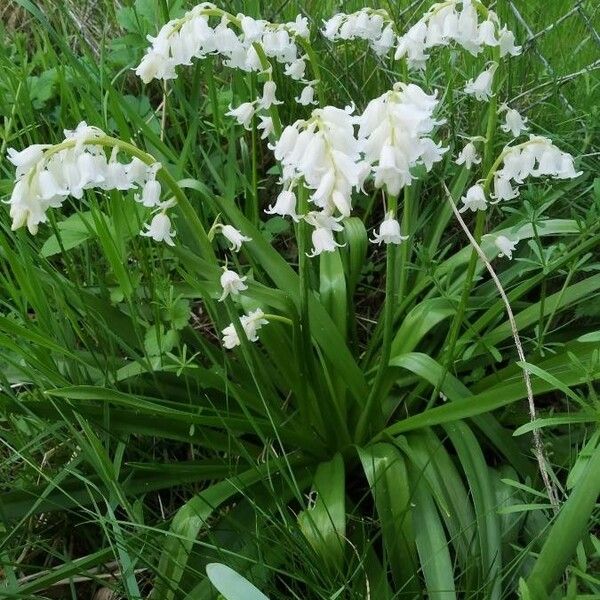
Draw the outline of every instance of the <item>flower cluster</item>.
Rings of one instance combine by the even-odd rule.
[[[403,187],[410,184],[413,178],[410,170],[417,165],[424,165],[428,172],[435,163],[439,161],[446,149],[437,144],[428,136],[439,122],[432,117],[438,103],[435,95],[427,95],[418,85],[398,83],[392,89],[381,96],[370,101],[362,115],[357,119],[359,126],[358,141],[365,160],[372,170],[376,187],[385,187],[390,195],[397,195]]]
[[[524,182],[527,177],[550,177],[558,179],[569,179],[578,177],[581,173],[575,170],[573,157],[555,146],[548,138],[531,135],[529,141],[523,143],[516,146],[505,148],[498,161],[500,167],[493,174],[493,192],[491,196],[495,203],[514,199],[518,197],[520,192],[518,186]],[[467,190],[466,195],[462,197],[463,206],[460,211],[470,210],[474,211],[487,209],[487,201],[483,186],[478,183]]]
[[[213,53],[222,57],[226,66],[250,72],[264,71],[270,65],[265,65],[256,48],[257,44],[261,46],[266,56],[285,65],[288,75],[296,79],[302,79],[304,75],[304,67],[300,60],[296,38],[309,38],[308,20],[299,14],[295,21],[283,24],[276,24],[263,20],[257,20],[242,14],[234,16],[218,8],[214,4],[206,2],[196,6],[179,19],[171,20],[162,27],[156,37],[149,36],[150,46],[136,70],[137,75],[147,84],[154,79],[173,79],[177,77],[176,67],[180,65],[190,65],[193,59],[201,59]],[[211,26],[210,17],[220,17],[218,24]]]
[[[243,329],[248,340],[254,342],[258,340],[257,331],[264,325],[269,324],[262,310],[259,308],[246,315],[240,316],[240,321]],[[232,349],[241,344],[240,339],[233,323],[222,329],[223,337],[223,346],[227,349]]]
[[[485,9],[478,0],[451,0],[434,4],[427,13],[402,36],[398,40],[395,56],[396,59],[406,59],[408,66],[415,69],[423,69],[429,56],[427,51],[438,46],[447,46],[454,42],[475,56],[482,52],[484,47],[498,47],[501,58],[507,54],[514,55],[520,54],[521,48],[515,45],[515,35],[505,26],[501,26],[497,16],[493,11]],[[485,18],[480,22],[479,12],[484,14]]]
[[[318,218],[313,215],[312,222],[316,228],[334,231],[338,221],[332,216],[337,213],[343,217],[349,216],[351,212],[351,199],[352,191],[361,187],[368,172],[368,165],[361,159],[360,150],[354,131],[354,121],[351,108],[340,109],[330,106],[314,110],[309,120],[300,120],[285,128],[279,140],[271,147],[277,160],[281,162],[283,169],[281,178],[285,188],[270,212],[297,218],[295,196],[292,189],[301,181],[311,192],[309,199],[320,210],[323,216]],[[321,232],[317,239],[325,239],[325,234]]]
[[[122,163],[117,158],[118,149],[114,147],[108,160],[100,141],[106,137],[103,131],[82,121],[75,130],[65,130],[65,140],[57,145],[32,145],[20,151],[8,149],[8,158],[16,167],[16,182],[9,203],[13,230],[26,225],[33,235],[37,232],[39,224],[47,221],[47,209],[60,207],[67,197],[82,198],[84,190],[95,188],[105,190],[128,190],[136,188],[140,191],[135,196],[135,200],[144,206],[160,210],[161,214],[156,216],[144,235],[150,235],[156,240],[169,242],[172,235],[170,221],[163,211],[166,203],[160,203],[161,186],[155,178],[161,164],[147,165],[136,157],[130,163]]]
[[[361,39],[367,41],[374,52],[379,56],[385,56],[395,44],[397,36],[394,31],[393,23],[385,10],[376,10],[369,8],[365,8],[351,14],[338,13],[324,23],[323,36],[332,41]]]

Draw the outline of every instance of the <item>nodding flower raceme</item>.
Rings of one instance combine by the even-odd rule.
[[[548,138],[531,135],[529,141],[512,147],[506,147],[500,157],[500,168],[494,172],[494,191],[492,195],[496,202],[504,200],[510,200],[519,196],[518,185],[523,183],[527,177],[549,177],[557,179],[570,179],[578,177],[582,173],[575,171],[573,156],[560,150]]]
[[[244,283],[248,277],[245,276],[241,277],[235,272],[226,268],[225,267],[220,279],[220,284],[222,288],[222,294],[219,299],[219,301],[224,301],[229,295],[235,296],[239,295],[239,293],[247,289],[247,285]]]
[[[467,210],[474,212],[478,210],[486,210],[487,206],[487,203],[483,187],[479,184],[475,184],[467,190],[466,195],[461,198],[463,205],[459,212],[464,212]]]
[[[493,86],[494,74],[498,67],[498,64],[493,62],[481,73],[474,79],[467,81],[464,90],[466,94],[474,96],[478,101],[485,101],[489,100],[493,93]]]
[[[282,163],[282,182],[287,189],[291,189],[300,179],[310,192],[309,200],[328,215],[332,215],[336,212],[347,218],[351,212],[351,195],[353,190],[361,187],[368,172],[368,166],[361,160],[359,146],[354,134],[354,122],[351,108],[339,109],[331,106],[313,110],[311,117],[307,120],[300,120],[285,128],[279,140],[270,147],[274,152],[275,158]]]
[[[510,260],[512,260],[512,253],[516,248],[517,241],[510,240],[510,239],[503,235],[499,235],[495,237],[494,242],[495,245],[499,251],[498,255],[500,258],[506,256]]]
[[[403,187],[410,184],[413,178],[410,170],[417,165],[424,165],[428,172],[434,163],[439,161],[447,149],[435,144],[428,136],[439,122],[432,117],[438,103],[435,95],[428,95],[417,85],[412,84],[396,83],[392,90],[369,102],[363,114],[356,119],[359,126],[358,141],[365,160],[372,170],[376,187],[386,187],[389,194],[396,196]]]
[[[245,334],[249,341],[254,342],[258,340],[257,331],[264,325],[269,324],[263,311],[259,308],[239,318]],[[227,349],[232,349],[241,344],[238,334],[233,323],[222,329],[223,337],[223,346]]]
[[[179,18],[167,22],[155,37],[148,36],[150,45],[135,72],[146,84],[154,79],[169,80],[177,77],[176,66],[191,65],[194,59],[203,59],[210,55],[219,55],[226,66],[249,72],[270,71],[271,67],[263,59],[272,59],[285,66],[285,74],[298,81],[304,78],[303,56],[299,56],[299,45],[310,37],[308,20],[299,14],[294,21],[286,23],[273,23],[240,14],[234,16],[206,1],[196,6]],[[256,47],[261,49],[262,57]]]
[[[399,245],[409,237],[401,235],[400,223],[394,218],[393,212],[388,212],[385,218],[380,225],[379,232],[374,233],[374,237],[370,241],[378,245],[382,243],[387,244],[394,244]]]
[[[225,225],[219,224],[215,226],[216,230],[220,231],[223,236],[227,239],[230,244],[230,250],[238,253],[241,248],[243,242],[247,242],[252,241],[252,238],[243,235],[241,232],[230,225]]]
[[[405,59],[410,69],[424,69],[429,56],[428,51],[435,47],[457,44],[475,56],[481,53],[484,47],[498,47],[501,57],[520,54],[521,48],[516,46],[514,34],[505,27],[501,25],[497,16],[492,10],[488,10],[477,0],[451,0],[434,4],[417,23],[412,26],[405,34],[398,38],[395,59]],[[480,12],[484,15],[484,19],[480,22]]]
[[[470,170],[472,166],[481,163],[481,158],[477,151],[476,147],[473,141],[469,141],[464,147],[459,154],[455,162],[458,165],[464,165],[466,169]]]
[[[98,143],[101,138],[106,138],[106,133],[82,121],[74,130],[65,130],[65,141],[55,145],[34,145],[19,151],[9,148],[7,157],[16,167],[16,182],[9,200],[12,229],[15,230],[25,225],[32,234],[37,233],[40,223],[46,222],[48,208],[59,208],[68,196],[81,199],[85,190],[94,188],[107,191],[139,189],[140,193],[136,194],[135,199],[146,207],[158,206],[161,190],[156,175],[161,166],[158,162],[149,166],[137,158],[128,163],[118,162],[118,147],[114,146],[108,160],[104,148]],[[163,240],[169,243],[171,236],[164,236]],[[156,227],[151,226],[150,230],[157,231]]]
[[[375,10],[371,8],[364,8],[351,14],[340,13],[325,21],[322,33],[329,41],[362,39],[367,41],[374,52],[380,56],[386,55],[395,45],[397,36],[394,31],[393,23],[388,14],[385,10]]]

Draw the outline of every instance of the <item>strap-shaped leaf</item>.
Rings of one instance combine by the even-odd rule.
[[[270,600],[266,596],[244,577],[226,565],[219,563],[211,563],[206,566],[206,573],[211,582],[220,593],[226,600]]]
[[[416,592],[418,584],[418,562],[414,537],[413,519],[411,512],[411,496],[407,470],[404,457],[392,444],[381,443],[365,448],[359,448],[359,456],[374,499],[389,564],[398,589],[402,589],[407,593],[411,591]]]
[[[317,496],[314,505],[301,512],[298,516],[298,523],[303,533],[317,554],[332,571],[341,566],[344,554],[346,529],[345,498],[345,476],[344,463],[340,454],[336,454],[331,461],[319,464],[313,482],[313,493]]]

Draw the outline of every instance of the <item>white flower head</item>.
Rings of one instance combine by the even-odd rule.
[[[140,235],[147,237],[149,237],[158,242],[164,242],[168,245],[173,246],[175,245],[172,238],[175,236],[176,232],[172,228],[170,218],[164,212],[160,212],[154,216],[150,224],[145,224],[146,230],[140,230]]]
[[[268,320],[266,319],[263,311],[260,308],[240,317],[240,322],[248,340],[254,342],[258,340],[257,331],[264,325],[268,324]],[[222,330],[223,336],[223,344],[226,349],[231,349],[241,344],[240,340],[234,325],[232,323]]]
[[[238,123],[247,129],[250,129],[251,127],[252,120],[256,111],[255,106],[253,102],[245,102],[240,105],[234,109],[230,107],[230,110],[225,114],[228,116],[234,117]]]
[[[498,66],[498,63],[491,63],[489,67],[477,76],[475,80],[471,79],[466,84],[464,90],[466,94],[475,96],[478,101],[485,101],[489,100],[493,92],[493,81],[495,72]]]
[[[510,260],[512,260],[512,253],[516,248],[517,241],[513,241],[503,235],[498,235],[494,240],[495,245],[499,251],[498,257],[506,256]]]
[[[274,205],[270,205],[264,212],[268,214],[276,214],[282,216],[290,216],[293,220],[297,222],[299,218],[296,212],[296,207],[297,201],[295,193],[291,190],[282,190],[278,195]]]
[[[41,160],[46,149],[50,147],[49,145],[37,144],[33,144],[22,150],[18,151],[10,147],[7,152],[9,161],[17,167],[16,172],[16,179],[20,178],[23,174],[27,172]]]
[[[388,212],[385,218],[380,225],[379,230],[370,241],[379,245],[382,243],[389,244],[400,244],[408,238],[408,236],[402,236],[399,222],[394,217],[392,212]]]
[[[274,131],[274,126],[273,122],[272,117],[263,115],[259,115],[259,123],[257,126],[257,130],[262,131],[261,135],[261,139],[265,139],[269,137]]]
[[[263,109],[267,110],[274,105],[280,104],[283,102],[276,100],[276,91],[277,87],[275,82],[271,80],[267,80],[264,84],[263,89],[263,95],[258,100],[258,106]]]
[[[474,164],[480,164],[481,158],[477,151],[476,147],[473,141],[469,141],[464,147],[459,154],[455,162],[458,165],[464,165],[469,171]]]
[[[318,104],[318,102],[314,100],[315,93],[315,89],[313,85],[308,85],[303,88],[301,95],[295,98],[296,102],[300,104],[305,106],[313,104]]]
[[[527,119],[521,116],[521,114],[515,109],[508,107],[505,103],[500,107],[500,111],[505,111],[505,121],[500,128],[506,133],[511,132],[512,136],[516,138],[524,131],[528,129],[527,124],[526,126]]]
[[[308,257],[313,257],[319,255],[323,252],[334,252],[337,247],[342,247],[343,245],[336,242],[331,229],[327,227],[316,227],[312,233],[312,240],[313,248],[310,253],[306,253]]]
[[[468,210],[475,212],[478,210],[486,210],[487,204],[483,187],[479,184],[475,184],[467,190],[466,195],[461,198],[463,205],[459,212],[464,212]]]
[[[235,252],[239,252],[240,249],[243,242],[247,242],[252,240],[252,238],[243,235],[241,232],[230,225],[220,225],[219,228],[222,234],[229,242],[231,244],[230,249]]]
[[[218,301],[224,301],[229,295],[235,296],[239,295],[241,291],[247,290],[247,285],[244,283],[248,277],[245,276],[241,277],[235,272],[226,268],[220,278],[220,282],[223,292]]]
[[[155,179],[148,179],[143,186],[140,194],[136,194],[134,198],[137,202],[141,203],[143,206],[152,208],[160,204],[161,184]]]

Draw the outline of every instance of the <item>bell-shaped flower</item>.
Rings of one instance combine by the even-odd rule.
[[[276,100],[276,91],[277,87],[275,81],[269,80],[264,83],[263,90],[263,94],[258,100],[258,107],[262,109],[267,110],[274,105],[280,104],[283,102]]]
[[[306,63],[303,57],[302,57],[286,65],[284,72],[285,75],[295,80],[299,81],[303,79],[305,75]]]
[[[316,227],[312,233],[312,241],[313,247],[310,253],[306,255],[311,258],[320,254],[323,252],[334,252],[337,247],[342,247],[343,245],[336,242],[334,238],[332,230],[326,227]]]
[[[226,268],[220,278],[220,284],[222,288],[222,294],[219,299],[219,301],[224,301],[229,295],[235,296],[239,295],[241,291],[247,290],[247,285],[244,283],[248,277],[245,276],[241,277],[235,272]]]
[[[158,212],[153,218],[150,224],[145,225],[146,230],[141,229],[140,235],[151,238],[155,241],[160,242],[165,242],[167,245],[174,246],[173,238],[176,234],[175,230],[172,227],[170,218],[163,212]]]
[[[243,242],[247,242],[252,240],[252,238],[243,235],[241,232],[230,225],[220,225],[219,227],[220,231],[225,238],[229,241],[230,245],[230,250],[237,252],[240,250]]]
[[[296,207],[297,201],[295,193],[291,190],[282,190],[278,195],[275,204],[268,207],[264,212],[268,214],[276,214],[282,216],[290,216],[293,220],[297,222],[299,218],[296,212]]]
[[[274,126],[273,122],[272,117],[263,115],[259,115],[259,123],[257,126],[257,130],[262,131],[261,135],[261,139],[265,139],[269,137],[274,131]]]
[[[517,188],[513,188],[509,178],[501,171],[497,171],[494,177],[494,192],[491,196],[495,199],[495,203],[513,199],[519,196],[519,192]]]
[[[466,84],[464,90],[466,94],[473,95],[478,101],[485,101],[489,100],[493,92],[493,81],[495,72],[498,66],[498,63],[493,63],[485,70],[479,74],[475,80],[471,79]]]
[[[527,119],[522,117],[518,111],[508,107],[505,103],[500,107],[500,111],[505,111],[505,121],[500,128],[506,133],[511,132],[513,137],[517,137],[524,131],[528,129],[526,123]]]
[[[24,149],[25,150],[18,151],[13,148],[9,148],[7,152],[9,161],[16,167],[15,179],[17,179],[27,172],[39,162],[42,158],[45,150],[51,146],[42,144],[33,144]]]
[[[161,185],[156,179],[149,179],[142,188],[141,193],[134,196],[135,201],[141,203],[143,206],[151,208],[156,206],[160,203]]]
[[[258,340],[257,331],[264,325],[268,324],[268,321],[265,317],[264,313],[261,309],[258,309],[240,317],[240,322],[248,340],[254,342]],[[227,349],[231,349],[241,344],[240,340],[235,327],[232,323],[222,330],[223,336],[223,346]]]
[[[300,104],[305,106],[313,104],[319,104],[314,100],[315,92],[315,88],[311,85],[306,85],[302,90],[301,94],[295,98],[296,102]]]
[[[499,40],[500,56],[503,57],[509,54],[513,56],[516,56],[520,54],[522,49],[521,46],[515,46],[515,37],[513,32],[509,30],[504,26],[499,33]]]
[[[380,225],[378,232],[374,233],[374,237],[370,241],[379,245],[382,243],[389,244],[400,244],[409,237],[401,235],[400,223],[394,218],[393,212],[388,212],[385,218]]]
[[[252,120],[256,111],[255,107],[253,102],[245,102],[240,105],[234,109],[230,107],[230,110],[225,114],[228,116],[234,117],[238,123],[246,129],[250,129],[251,127]]]
[[[478,210],[486,210],[487,206],[487,201],[483,187],[479,184],[475,184],[468,189],[465,196],[461,198],[463,205],[459,212],[464,212],[468,210],[475,212]]]
[[[498,256],[501,257],[506,256],[510,260],[512,260],[512,254],[516,247],[517,241],[513,241],[503,235],[499,235],[494,238],[494,243],[499,252]]]
[[[464,165],[469,171],[474,164],[480,164],[481,158],[478,153],[475,144],[470,140],[464,147],[459,154],[455,162],[458,165]]]

